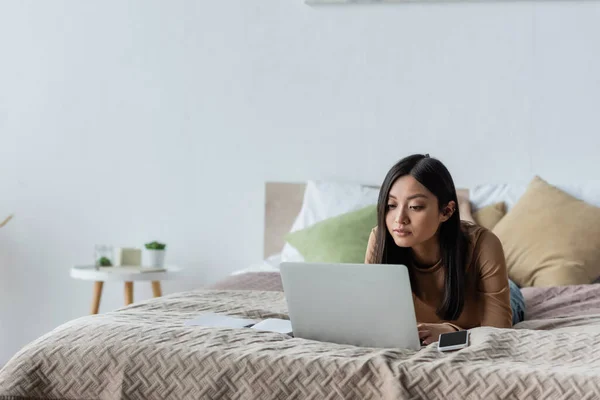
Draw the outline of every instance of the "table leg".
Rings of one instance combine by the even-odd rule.
[[[98,314],[99,310],[100,303],[103,287],[103,282],[101,281],[96,281],[94,285],[94,291],[92,305],[91,310],[91,314]]]
[[[132,304],[133,302],[133,282],[125,282],[125,304],[126,306]]]
[[[154,297],[161,297],[162,295],[161,285],[160,281],[152,281],[152,288]]]

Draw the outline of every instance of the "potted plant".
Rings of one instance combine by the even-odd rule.
[[[98,265],[104,267],[112,266],[112,264],[111,260],[107,257],[103,256],[98,261]]]
[[[99,269],[101,267],[113,267],[113,249],[111,245],[103,245],[99,244],[95,246],[95,257],[94,255],[96,269]]]
[[[166,244],[155,241],[145,244],[146,252],[148,255],[148,262],[150,267],[164,267],[164,263],[166,250]]]

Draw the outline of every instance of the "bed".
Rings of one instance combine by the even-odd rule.
[[[440,354],[433,344],[419,351],[366,348],[305,340],[281,334],[243,329],[188,327],[183,322],[205,312],[216,312],[256,319],[288,317],[277,266],[267,262],[259,266],[238,271],[211,287],[144,301],[109,313],[79,318],[63,325],[32,342],[15,355],[0,372],[0,399],[229,399],[368,399],[507,399],[600,399],[600,290],[598,285],[576,285],[522,288],[527,304],[527,319],[512,329],[478,328],[471,330],[471,346],[458,352]],[[265,235],[265,260],[275,259],[303,201],[304,184],[266,184]]]

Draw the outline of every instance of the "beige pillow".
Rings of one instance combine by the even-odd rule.
[[[499,202],[482,208],[473,213],[473,219],[477,224],[490,230],[492,230],[501,219],[505,216],[506,212],[505,202]]]
[[[521,286],[556,286],[592,283],[600,274],[600,208],[588,204],[547,183],[537,175],[529,185],[525,193],[493,230],[502,242],[507,262],[509,277]]]

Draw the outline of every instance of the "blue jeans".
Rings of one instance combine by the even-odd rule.
[[[509,279],[510,296],[510,300],[513,317],[513,325],[523,321],[525,318],[525,301],[522,293],[520,289],[513,281]]]

